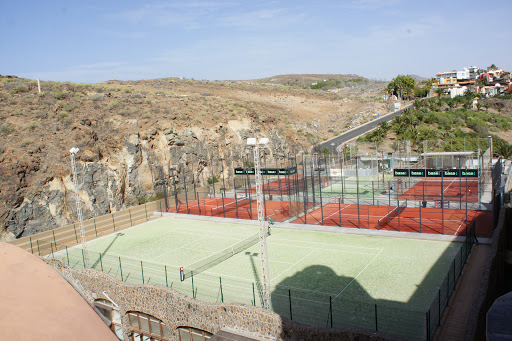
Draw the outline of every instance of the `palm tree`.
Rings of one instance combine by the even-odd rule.
[[[443,94],[444,90],[442,88],[437,88],[434,92],[438,95],[438,99],[439,97],[440,99]]]
[[[509,159],[512,155],[512,145],[509,144],[505,142],[503,143],[498,143],[496,146],[496,152],[500,155],[504,157],[505,159]]]

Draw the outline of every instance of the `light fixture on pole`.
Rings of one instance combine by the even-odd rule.
[[[84,267],[87,268],[89,267],[89,260],[87,248],[86,243],[86,237],[84,228],[83,223],[83,218],[80,199],[79,195],[77,175],[75,161],[75,156],[78,152],[80,148],[73,147],[70,151],[71,159],[71,163],[73,175],[73,181],[75,189],[75,195],[77,211],[78,219],[83,251]]]
[[[262,138],[257,143],[256,138],[247,138],[247,144],[249,147],[253,147],[254,156],[255,178],[256,182],[257,204],[259,230],[260,252],[262,265],[263,287],[263,305],[265,309],[270,309],[271,305],[270,280],[268,263],[266,239],[267,233],[265,228],[262,188],[262,178],[260,170],[260,148],[264,148],[268,144],[269,140],[268,138]]]

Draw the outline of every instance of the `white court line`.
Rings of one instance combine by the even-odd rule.
[[[271,279],[271,283],[272,282],[277,278],[278,278],[288,271],[289,270],[293,268],[294,266],[298,264],[303,260],[309,256],[314,252],[317,250],[315,249],[312,250],[312,251],[303,257],[298,261],[286,269],[276,276]]]
[[[293,243],[303,243],[312,244],[323,245],[334,246],[338,246],[346,248],[356,248],[361,249],[376,250],[381,251],[384,249],[380,248],[375,248],[359,246],[355,246],[340,244],[327,243],[308,241],[296,240],[292,239],[282,238],[277,238],[278,236],[277,237],[273,237],[273,239],[277,239]]]
[[[196,231],[204,233],[210,233],[215,232],[211,235],[214,237],[218,237],[228,239],[237,240],[239,239],[234,237],[236,237],[245,238],[250,236],[251,235],[246,235],[230,233],[226,232],[219,232],[218,230],[214,230],[212,231],[213,228],[207,230],[195,228],[189,229],[182,227],[178,227],[176,231],[184,234],[193,235],[201,235],[201,233],[187,232],[190,231]],[[230,237],[223,237],[225,236],[232,236]],[[252,234],[253,234],[257,232],[253,232]]]
[[[456,236],[459,230],[462,226],[464,223],[465,221],[467,225],[467,215],[466,217],[461,223],[455,232],[455,234]],[[467,235],[467,230],[466,233]]]
[[[382,251],[378,253],[380,254],[375,255],[375,257],[359,272],[344,288],[334,297],[332,301],[333,301],[340,295],[349,287],[351,283],[355,281],[360,274],[382,253]]]
[[[358,252],[350,251],[339,249],[335,249],[321,248],[321,251],[331,251],[348,253],[364,255],[368,255],[372,256],[376,254],[364,252]],[[272,243],[272,245],[284,246],[291,247],[296,247],[295,245],[285,244],[276,243]],[[312,247],[304,246],[300,248],[306,249],[310,249],[319,250],[318,248]],[[382,249],[379,250],[382,251]]]
[[[447,191],[451,185],[453,185],[455,182],[455,180],[452,180],[446,188],[446,189],[443,190],[443,193]],[[443,185],[444,187],[444,182]]]
[[[322,220],[321,222],[318,222],[314,225],[317,225],[321,223],[326,219],[338,213],[340,213],[341,216],[341,211],[342,211],[347,208],[351,206],[353,204],[350,204],[346,206],[340,210],[334,213],[323,219]]]

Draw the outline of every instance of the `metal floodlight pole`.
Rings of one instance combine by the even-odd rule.
[[[70,151],[71,159],[71,163],[73,175],[73,181],[75,189],[75,195],[77,211],[78,218],[79,222],[80,232],[82,244],[84,259],[84,267],[89,269],[89,260],[85,232],[83,224],[83,218],[80,199],[79,195],[77,175],[75,161],[75,157],[76,153],[80,150],[74,146]]]
[[[223,188],[222,193],[222,197],[223,213],[225,219],[225,204],[224,199],[226,190],[225,185],[224,168],[223,163],[225,159],[223,158],[219,158],[220,163],[221,162],[222,170]]]
[[[263,148],[268,142],[268,138],[262,138],[256,144],[256,138],[247,138],[247,145],[253,147],[254,156],[255,178],[256,182],[257,204],[259,231],[260,249],[262,266],[263,286],[263,305],[265,309],[271,309],[271,304],[270,280],[267,253],[266,234],[263,207],[262,184],[262,177],[260,171],[260,148]]]
[[[176,186],[175,174],[174,173],[175,169],[174,167],[169,169],[170,170],[173,181],[173,188],[175,200],[175,210],[177,214],[178,212],[178,200]]]

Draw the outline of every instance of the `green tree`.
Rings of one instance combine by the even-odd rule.
[[[398,99],[410,98],[414,96],[415,81],[412,77],[404,75],[398,75],[387,85],[386,90],[390,95],[396,95]]]
[[[506,159],[508,159],[512,157],[512,145],[509,144],[505,141],[501,142],[503,143],[498,143],[495,148],[496,152],[497,153],[502,156]]]

